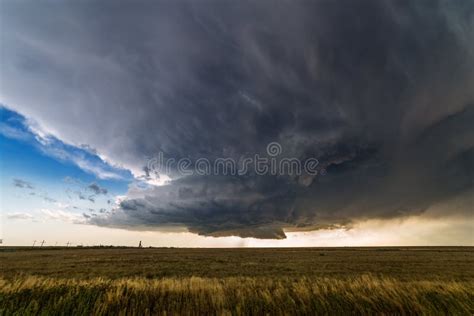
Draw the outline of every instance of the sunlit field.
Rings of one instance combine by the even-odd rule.
[[[124,314],[148,315],[155,314],[367,314],[375,313],[392,314],[448,314],[468,315],[474,313],[474,249],[467,247],[449,248],[324,248],[242,249],[86,248],[1,248],[0,311],[1,315],[50,314]]]

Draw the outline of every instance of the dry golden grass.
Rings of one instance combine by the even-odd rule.
[[[253,314],[284,315],[321,314],[340,315],[355,314],[359,315],[376,314],[474,315],[474,248],[467,247],[413,248],[362,248],[244,249],[198,249],[68,248],[5,248],[0,248],[0,315],[152,315]]]
[[[267,277],[250,278],[246,277],[216,278],[202,278],[198,277],[180,278],[147,279],[143,278],[109,279],[99,278],[83,280],[77,279],[59,279],[44,277],[28,276],[12,280],[0,279],[0,310],[2,315],[25,315],[34,314],[53,315],[57,314],[68,315],[101,315],[202,314],[277,314],[281,315],[312,314],[434,314],[471,315],[474,311],[474,282],[422,281],[407,282],[388,278],[380,278],[366,275],[360,277],[344,279],[322,278],[280,278],[275,280]]]

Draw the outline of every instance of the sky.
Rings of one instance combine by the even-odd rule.
[[[474,245],[474,44],[474,4],[471,0],[397,1],[367,0],[346,2],[322,0],[272,1],[127,1],[25,1],[0,0],[0,177],[1,237],[4,245],[73,245],[131,245],[187,247],[375,246],[405,245]]]

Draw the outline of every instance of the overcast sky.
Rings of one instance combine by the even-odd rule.
[[[474,2],[470,0],[396,1],[369,0],[351,1],[266,1],[166,1],[1,1],[0,6],[1,43],[0,78],[2,177],[0,185],[4,243],[30,244],[34,239],[134,245],[142,238],[147,244],[189,246],[278,246],[412,244],[474,245]],[[243,174],[182,174],[175,165],[165,172],[156,169],[156,157],[177,161],[187,159],[189,168],[196,168],[199,158],[212,163],[223,157],[237,161],[256,156],[318,161],[315,173],[288,174],[280,170],[261,174],[252,168]],[[268,152],[268,144],[277,144],[278,154]]]

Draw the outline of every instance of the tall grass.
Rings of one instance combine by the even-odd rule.
[[[435,314],[468,315],[474,314],[474,281],[457,282],[453,281],[404,281],[367,275],[358,277],[342,279],[301,277],[295,278],[241,277],[219,278],[201,278],[197,277],[152,279],[140,278],[128,278],[112,280],[103,278],[87,279],[61,279],[32,276],[28,276],[12,279],[0,279],[0,315],[27,315],[31,314],[48,315],[109,315],[196,314],[278,314],[282,315],[307,314]]]

